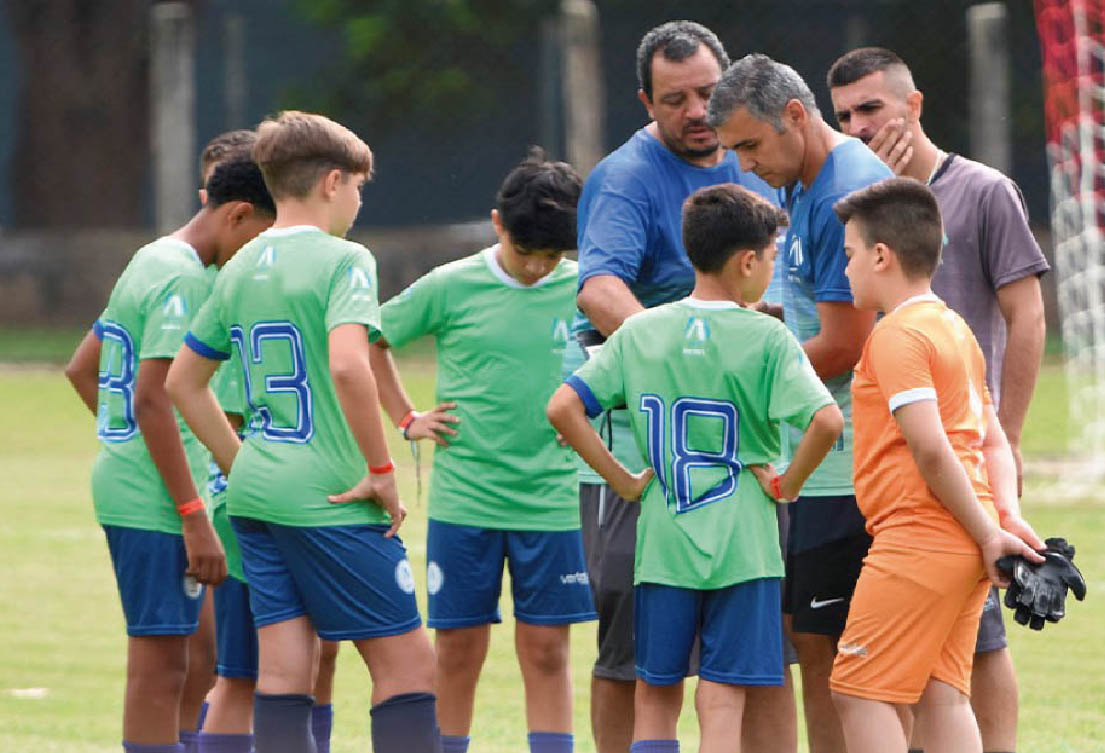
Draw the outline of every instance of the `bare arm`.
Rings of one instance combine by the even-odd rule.
[[[343,414],[369,468],[382,468],[390,462],[376,382],[371,366],[370,347],[365,326],[360,323],[341,324],[330,331],[328,342],[331,375]],[[372,499],[391,515],[393,525],[386,535],[391,536],[397,531],[406,515],[406,509],[399,500],[393,472],[370,473],[349,491],[329,497],[330,501],[337,504],[352,503]]]
[[[995,567],[996,560],[1006,554],[1021,555],[1036,563],[1043,559],[1018,537],[1004,531],[991,518],[978,500],[967,474],[946,436],[936,401],[925,400],[902,406],[895,411],[894,415],[921,474],[930,489],[940,502],[964,528],[980,548],[987,574],[995,584],[1005,586],[1009,580]]]
[[[577,305],[601,334],[608,338],[630,316],[645,309],[621,279],[612,275],[597,275],[586,280],[577,297]]]
[[[166,378],[166,389],[177,409],[198,439],[210,450],[216,463],[224,473],[228,475],[241,444],[234,427],[227,415],[222,410],[208,385],[219,364],[216,360],[205,358],[184,345],[174,360]]]
[[[415,407],[402,385],[398,369],[386,340],[381,337],[370,345],[369,358],[373,374],[376,380],[380,401],[394,426],[398,427],[399,423],[408,413],[413,412]],[[461,419],[447,412],[456,408],[456,403],[445,402],[426,412],[415,412],[415,419],[408,425],[405,435],[407,439],[430,439],[440,446],[448,446],[446,436],[454,436],[458,433],[454,427]]]
[[[172,406],[165,385],[166,377],[172,362],[169,358],[140,360],[135,389],[135,417],[150,456],[174,502],[178,505],[195,499],[199,496],[193,480]],[[200,582],[217,586],[226,576],[226,564],[224,552],[204,508],[181,517],[182,530],[189,563],[188,572]]]
[[[861,311],[846,302],[817,302],[817,309],[821,327],[819,333],[802,343],[812,365],[818,376],[825,381],[844,374],[853,369],[860,357],[865,342],[874,324],[875,316],[873,312]]]
[[[810,475],[824,459],[844,429],[844,418],[836,403],[822,407],[814,414],[795,451],[792,461],[780,479],[781,489],[785,499],[792,499],[797,497],[803,485]]]
[[[1028,523],[1023,518],[1019,503],[1019,485],[1018,470],[1010,447],[992,405],[987,405],[985,409],[986,425],[986,434],[982,448],[990,487],[994,497],[994,503],[1001,527],[1019,537],[1035,549],[1043,549],[1045,545]]]
[[[627,501],[638,501],[653,474],[652,468],[646,468],[641,474],[633,475],[612,455],[587,418],[584,405],[575,390],[566,385],[561,385],[551,398],[547,408],[547,416],[564,440],[598,473],[602,476],[617,494]]]
[[[99,366],[101,347],[101,340],[90,330],[78,345],[65,369],[65,374],[79,396],[95,417],[98,412]]]
[[[1000,287],[997,292],[998,303],[1007,327],[1007,342],[1002,367],[999,418],[1012,450],[1016,468],[1017,494],[1022,493],[1023,465],[1020,450],[1020,437],[1038,375],[1046,338],[1044,311],[1039,281],[1034,274]]]

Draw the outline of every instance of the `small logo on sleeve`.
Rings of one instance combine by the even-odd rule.
[[[353,301],[369,300],[373,299],[373,288],[371,283],[371,279],[367,272],[361,267],[351,267],[349,275],[350,279],[351,297]]]

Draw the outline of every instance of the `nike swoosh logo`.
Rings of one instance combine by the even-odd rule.
[[[810,604],[810,608],[817,609],[836,603],[845,601],[843,597],[824,600],[817,600],[816,597],[811,599]]]

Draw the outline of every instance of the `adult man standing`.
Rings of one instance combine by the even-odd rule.
[[[871,47],[853,50],[835,61],[827,77],[836,117],[843,131],[866,142],[895,172],[929,184],[940,205],[945,231],[942,261],[932,281],[932,290],[965,319],[981,346],[987,362],[987,383],[1017,463],[1018,492],[1023,476],[1019,439],[1040,366],[1045,339],[1044,313],[1039,277],[1050,268],[1029,228],[1024,201],[1016,185],[998,171],[977,162],[940,150],[926,135],[920,123],[923,100],[904,61],[891,50]],[[1016,744],[1018,697],[1016,676],[1007,646],[997,589],[992,589],[982,615],[972,675],[972,702],[982,736],[984,751],[1014,751]]]
[[[578,211],[580,288],[574,340],[564,359],[569,374],[633,313],[687,296],[693,287],[694,273],[682,244],[681,211],[684,199],[700,187],[728,182],[741,184],[777,202],[778,194],[754,176],[741,172],[737,159],[720,151],[716,134],[706,123],[706,104],[729,58],[713,31],[691,21],[672,21],[650,30],[637,49],[638,96],[652,120],[597,166],[585,184]],[[633,572],[638,504],[624,502],[592,471],[581,463],[580,486],[582,529],[599,620],[599,650],[592,681],[592,727],[599,753],[623,753],[629,749],[634,719],[635,669],[633,631]],[[749,723],[745,727],[746,750],[795,750],[796,744],[793,694],[789,685],[783,688],[762,688],[748,694]],[[612,410],[601,419],[601,429],[619,460],[636,473],[644,466],[633,439],[625,410]]]
[[[831,206],[844,195],[893,175],[869,149],[833,130],[821,117],[809,87],[793,69],[762,54],[744,56],[725,72],[710,99],[707,120],[717,131],[721,146],[735,152],[741,165],[777,188],[788,188],[787,206],[791,219],[786,238],[783,302],[786,323],[802,343],[815,371],[825,382],[844,414],[847,423],[842,438],[806,483],[797,502],[790,509],[790,530],[784,603],[803,678],[803,700],[811,753],[844,753],[843,733],[827,687],[837,642],[845,624],[848,606],[870,540],[855,500],[852,478],[850,387],[852,372],[874,320],[873,314],[855,310],[844,271],[847,261],[843,246],[843,228]],[[784,461],[793,456],[798,438],[783,432]]]

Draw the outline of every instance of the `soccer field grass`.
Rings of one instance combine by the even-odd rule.
[[[0,752],[103,753],[119,750],[125,640],[122,619],[103,536],[93,517],[88,476],[96,447],[92,420],[56,367],[0,367],[0,412],[5,430],[0,441],[0,491],[8,521],[0,530],[0,567],[3,573],[0,620]],[[1041,535],[1064,535],[1079,548],[1077,560],[1090,586],[1086,603],[1069,603],[1067,619],[1036,634],[1008,621],[1012,650],[1019,670],[1022,699],[1020,750],[1089,753],[1103,750],[1105,731],[1105,498],[1053,504],[1032,484],[1025,511]],[[504,600],[504,624],[493,631],[492,646],[477,697],[472,750],[478,753],[508,753],[526,749],[522,684],[514,657],[509,603]],[[340,657],[335,696],[334,753],[370,750],[368,716],[370,689],[367,672],[353,650],[346,645]],[[1066,416],[1059,369],[1045,368],[1024,441],[1028,460],[1059,447],[1056,416]],[[424,599],[425,501],[415,502],[414,466],[402,441],[393,446],[403,496],[412,512],[402,532],[414,563],[420,594]],[[576,627],[573,637],[577,751],[593,751],[588,724],[589,668],[594,655],[594,624]],[[419,405],[431,403],[433,367],[423,351],[399,361],[405,382]],[[698,736],[689,695],[679,730],[684,750],[696,750]]]

